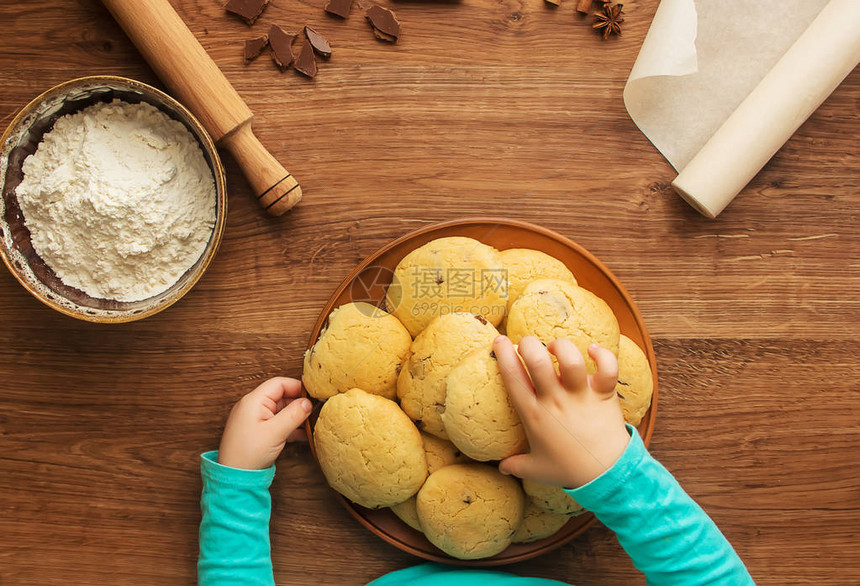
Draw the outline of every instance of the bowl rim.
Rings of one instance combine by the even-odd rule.
[[[551,229],[526,221],[508,218],[488,216],[473,216],[429,224],[405,234],[385,244],[363,259],[341,282],[329,297],[313,326],[308,340],[307,351],[314,345],[337,300],[361,272],[391,250],[416,237],[444,229],[472,225],[503,225],[531,231],[554,240],[574,250],[605,275],[623,299],[642,334],[645,355],[649,362],[653,380],[653,391],[651,403],[646,416],[638,427],[646,423],[646,429],[641,438],[645,446],[649,446],[655,428],[658,399],[658,377],[656,357],[650,335],[645,324],[642,314],[627,290],[607,266],[583,246],[569,238]],[[418,549],[410,544],[380,529],[359,512],[356,505],[338,492],[329,487],[350,515],[377,537],[401,550],[425,560],[452,565],[474,567],[491,567],[517,563],[536,558],[571,542],[593,526],[598,519],[589,511],[584,514],[591,517],[577,530],[559,540],[546,543],[531,551],[507,558],[496,559],[497,556],[474,560],[460,560],[443,553],[435,554]],[[302,425],[308,437],[309,448],[315,461],[319,464],[310,418]],[[304,396],[308,396],[306,389],[302,386]]]
[[[93,75],[75,78],[58,84],[39,94],[19,110],[9,123],[0,137],[0,145],[4,144],[20,121],[48,99],[77,85],[101,82],[126,85],[132,89],[152,94],[188,119],[194,130],[195,137],[213,162],[213,174],[217,210],[212,236],[214,243],[208,253],[204,255],[197,270],[170,298],[159,304],[136,313],[126,312],[104,315],[93,315],[75,311],[45,296],[21,274],[7,253],[6,245],[0,245],[0,257],[11,274],[29,293],[45,305],[63,314],[80,320],[97,323],[125,323],[139,320],[161,312],[176,303],[187,294],[205,273],[219,249],[226,224],[227,208],[226,178],[223,165],[214,142],[202,124],[184,105],[168,94],[146,83],[126,77],[113,75]]]

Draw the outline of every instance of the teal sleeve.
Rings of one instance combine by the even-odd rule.
[[[201,586],[252,585],[274,585],[269,536],[269,523],[271,508],[271,498],[268,490],[274,476],[274,466],[264,470],[240,470],[217,464],[217,452],[205,452],[201,457],[201,471],[203,482],[201,502],[202,517],[199,534],[198,584]]]
[[[366,586],[569,586],[561,582],[541,578],[523,577],[500,571],[462,568],[434,563],[425,563],[389,573],[371,582]]]
[[[650,456],[635,429],[628,425],[631,439],[625,451],[616,463],[602,475],[585,486],[568,491],[581,505],[590,510],[608,527],[615,531],[621,544],[651,585],[693,585],[742,586],[753,584],[752,579],[734,550],[710,518],[684,491],[668,471]],[[390,573],[372,582],[372,586],[543,586],[562,584],[555,581],[517,576],[499,571],[471,570],[435,564],[423,564]]]
[[[740,586],[753,584],[753,580],[735,551],[711,519],[686,493],[670,473],[648,453],[635,429],[628,425],[631,437],[628,447],[617,462],[606,472],[588,484],[568,491],[581,505],[595,514],[598,519],[617,534],[619,542],[651,585],[703,584]]]
[[[754,583],[742,562],[714,523],[684,491],[667,470],[649,455],[635,430],[630,426],[631,440],[621,458],[605,473],[587,485],[567,491],[618,535],[619,541],[651,585],[700,584],[743,586]],[[238,470],[219,465],[216,451],[202,455],[203,496],[198,575],[200,586],[237,584],[274,585],[268,529],[271,502],[268,490],[274,475],[274,467],[260,471]],[[467,570],[434,564],[423,564],[388,574],[372,582],[376,586],[462,586],[475,584],[499,586],[541,586],[561,583],[537,578],[523,578],[502,572]]]

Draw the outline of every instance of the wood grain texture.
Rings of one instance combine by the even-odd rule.
[[[168,89],[196,116],[218,146],[228,150],[240,166],[260,204],[266,212],[274,216],[280,216],[301,201],[301,189],[296,180],[266,149],[254,135],[251,127],[253,114],[168,0],[103,0],[102,4],[108,9],[138,50]]]
[[[54,313],[35,301],[4,271],[0,282],[0,584],[187,584],[194,581],[199,517],[198,453],[216,447],[230,405],[259,382],[275,374],[299,375],[308,331],[327,297],[352,266],[385,242],[427,222],[489,213],[540,223],[582,243],[612,269],[636,299],[654,338],[660,371],[661,399],[652,450],[719,524],[761,584],[854,584],[860,572],[857,549],[860,506],[857,339],[860,330],[858,200],[860,189],[860,77],[855,71],[714,223],[698,215],[668,188],[674,172],[627,117],[620,94],[657,2],[627,1],[624,37],[603,43],[576,14],[573,0],[553,9],[540,0],[464,0],[460,2],[382,2],[396,10],[404,35],[393,47],[375,40],[357,5],[346,22],[325,16],[318,0],[274,0],[254,29],[225,14],[217,1],[172,0],[182,16],[254,112],[256,135],[302,182],[305,200],[278,220],[262,215],[235,162],[225,155],[231,201],[224,244],[206,276],[176,307],[138,323],[110,326],[82,323]],[[5,28],[0,44],[0,123],[42,90],[74,76],[111,73],[160,84],[99,2],[0,1]],[[359,527],[338,505],[304,446],[290,446],[278,464],[272,530],[276,576],[282,585],[357,584],[416,562]],[[553,555],[509,568],[516,573],[561,579],[581,585],[643,582],[609,530],[599,526]],[[306,23],[330,38],[335,54],[313,81],[278,71],[266,55],[243,67],[242,43],[272,23],[297,31]]]

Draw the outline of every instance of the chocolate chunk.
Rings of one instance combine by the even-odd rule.
[[[329,13],[345,19],[348,18],[353,0],[330,0],[324,10]]]
[[[305,34],[308,41],[316,52],[321,56],[325,58],[331,57],[332,51],[329,42],[321,35],[309,27],[305,25]]]
[[[248,25],[252,25],[257,19],[263,11],[269,2],[269,0],[229,0],[225,6],[225,10],[238,16],[244,20]]]
[[[267,35],[262,35],[264,36],[246,40],[244,48],[244,61],[246,65],[259,56],[268,44],[269,40]]]
[[[400,25],[393,11],[389,10],[378,5],[374,5],[367,11],[366,16],[371,25],[374,29],[374,33],[381,33],[376,35],[379,39],[395,42],[400,33]]]
[[[286,70],[293,63],[294,59],[292,51],[292,47],[297,35],[287,33],[276,25],[272,25],[269,32],[269,44],[272,49],[272,56],[275,62],[282,71]]]
[[[392,43],[396,42],[397,38],[386,34],[374,28],[373,30],[374,34],[378,39]]]
[[[301,52],[295,63],[295,70],[312,79],[317,73],[317,69],[313,47],[310,42],[306,42],[302,48]]]

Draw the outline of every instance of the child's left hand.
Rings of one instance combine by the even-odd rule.
[[[306,433],[300,427],[311,412],[312,404],[307,398],[301,398],[301,383],[297,379],[277,377],[266,381],[236,403],[228,418],[219,449],[218,460],[220,464],[234,468],[253,470],[269,468],[273,464],[288,441],[307,441]]]

